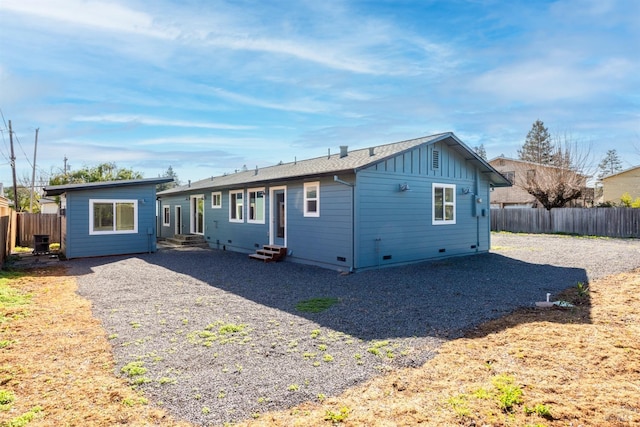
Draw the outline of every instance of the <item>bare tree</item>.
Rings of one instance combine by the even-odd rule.
[[[554,138],[552,160],[551,164],[543,164],[531,163],[530,169],[527,173],[527,178],[522,188],[532,195],[548,210],[554,208],[565,207],[570,201],[581,199],[586,203],[593,203],[593,196],[587,188],[587,180],[590,176],[589,171],[590,160],[589,149],[584,150],[569,134]]]

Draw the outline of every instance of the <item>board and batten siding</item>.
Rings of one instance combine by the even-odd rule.
[[[489,183],[464,158],[444,145],[437,143],[419,147],[359,172],[356,187],[356,269],[365,269],[388,265],[409,263],[422,260],[489,251]],[[456,224],[432,225],[432,183],[456,185]],[[438,151],[438,168],[433,167],[433,149]],[[400,191],[400,185],[406,183],[411,191]],[[462,188],[468,188],[470,192],[463,194]],[[483,203],[477,203],[479,197]]]
[[[67,258],[87,257],[150,252],[156,252],[156,218],[155,185],[144,185],[142,186],[132,186],[94,190],[73,191],[66,194],[66,235],[63,234],[64,244],[62,245]],[[98,235],[90,235],[89,203],[90,199],[117,200],[138,200],[138,224],[137,233]]]

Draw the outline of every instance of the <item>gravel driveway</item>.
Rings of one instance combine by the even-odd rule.
[[[70,273],[78,278],[80,294],[93,302],[94,315],[101,319],[114,348],[118,374],[123,375],[176,416],[201,425],[218,424],[256,417],[261,413],[336,394],[375,375],[399,366],[419,366],[433,356],[442,341],[460,336],[467,328],[543,299],[548,291],[553,294],[581,282],[640,267],[640,240],[627,240],[493,233],[491,254],[456,258],[342,276],[334,271],[291,263],[264,264],[237,253],[198,249],[165,250],[152,254],[129,257],[108,257],[69,261]],[[300,312],[295,307],[299,302],[316,298],[335,298],[337,303],[321,313]]]

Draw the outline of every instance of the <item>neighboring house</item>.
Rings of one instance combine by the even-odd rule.
[[[211,248],[249,253],[267,244],[287,247],[288,260],[346,271],[352,271],[488,251],[490,247],[489,188],[511,185],[508,181],[451,132],[386,145],[350,151],[344,146],[335,154],[205,179],[158,193],[160,214],[160,235],[168,238],[180,233],[202,235]]]
[[[68,258],[72,258],[150,252],[156,252],[156,185],[172,181],[172,178],[151,178],[147,179],[128,180],[49,186],[43,189],[45,196],[60,196],[61,236],[61,252]]]
[[[530,179],[534,178],[536,174],[547,169],[551,170],[558,168],[532,162],[508,158],[500,156],[489,161],[488,163],[510,181],[513,186],[504,188],[496,188],[492,191],[490,201],[492,208],[534,208],[543,207],[535,197],[530,194],[523,188]],[[586,206],[593,202],[593,189],[587,188],[587,176],[576,174],[581,182],[583,197],[578,200],[574,200],[567,204],[567,207],[573,207]]]
[[[58,212],[58,205],[55,199],[43,197],[38,200],[40,207],[40,213],[45,214],[57,214]]]
[[[621,202],[621,196],[626,193],[630,194],[632,201],[640,197],[640,166],[635,166],[617,173],[602,177],[603,202],[612,202],[618,204]]]

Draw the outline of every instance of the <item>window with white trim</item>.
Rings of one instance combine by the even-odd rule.
[[[229,191],[229,222],[244,222],[243,212],[244,208],[243,190]]]
[[[222,193],[220,192],[212,192],[211,195],[211,207],[215,209],[218,209],[222,207]]]
[[[170,226],[170,206],[163,206],[163,226]]]
[[[320,184],[317,180],[316,182],[312,182],[304,183],[304,217],[320,217],[320,199],[319,195],[320,191]]]
[[[137,233],[138,223],[138,200],[111,200],[89,199],[89,235],[104,234],[120,234]]]
[[[452,184],[448,184],[432,183],[432,224],[435,225],[456,224],[456,186]]]
[[[255,189],[248,189],[248,217],[247,222],[252,223],[258,223],[265,224],[265,188],[257,188]]]

